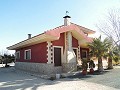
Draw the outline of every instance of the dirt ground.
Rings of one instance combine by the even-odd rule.
[[[120,73],[120,69],[116,68],[112,71],[109,71],[112,73],[108,73],[100,75],[93,75],[92,77],[82,78],[76,77],[78,78],[66,78],[55,80],[54,81],[42,79],[38,77],[32,76],[33,75],[23,73],[15,69],[13,68],[15,67],[3,68],[1,66],[0,71],[0,90],[119,90],[120,88],[120,84],[119,86],[120,80],[119,81]],[[114,81],[114,83],[110,82],[113,81]],[[106,84],[109,83],[110,83],[110,85]],[[107,77],[110,76],[112,77]],[[119,71],[119,75],[118,73]],[[101,76],[101,80],[100,78]],[[103,82],[105,83],[102,83]]]

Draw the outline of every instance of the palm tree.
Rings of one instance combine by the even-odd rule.
[[[107,51],[106,55],[108,58],[108,69],[113,69],[112,61],[115,54],[113,53],[115,49],[114,47],[112,38],[107,38],[109,37],[105,38],[105,39],[107,43],[105,44],[107,44],[108,52]]]
[[[111,51],[108,53],[108,69],[113,69],[112,61],[113,57],[113,55]]]
[[[116,63],[119,62],[120,58],[120,52],[118,47],[114,47],[113,55],[113,59]]]
[[[108,69],[113,69],[113,64],[112,63],[113,59],[115,62],[117,59],[117,62],[120,58],[120,51],[118,50],[120,50],[116,45],[115,47],[114,42],[112,38],[106,38],[107,43],[105,43],[109,45],[107,45],[108,47],[107,46],[108,50],[108,54],[107,52],[106,55],[108,58]]]
[[[89,43],[88,45],[90,49],[90,52],[91,56],[96,56],[94,57],[98,58],[98,71],[102,72],[103,71],[103,67],[102,58],[106,53],[107,51],[108,53],[108,47],[107,49],[108,45],[107,43],[108,43],[106,39],[103,41],[101,40],[101,36],[98,38],[94,38],[92,43]]]

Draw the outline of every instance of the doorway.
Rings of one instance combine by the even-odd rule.
[[[54,65],[57,66],[61,66],[61,61],[62,57],[61,52],[61,48],[59,47],[54,47]]]

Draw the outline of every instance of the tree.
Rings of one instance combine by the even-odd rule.
[[[104,56],[107,60],[108,57],[108,69],[113,69],[112,61],[115,54],[114,53],[115,49],[113,45],[113,41],[112,38],[107,38],[109,37],[105,38],[104,42],[105,41],[106,41],[108,52],[107,51]]]
[[[119,54],[120,50],[119,52],[117,48],[118,47],[114,47],[113,55],[113,59],[118,65],[118,63],[120,59],[120,56]]]
[[[8,67],[8,64],[7,66],[8,62],[8,55],[6,54],[4,54],[5,66],[6,67]]]
[[[103,70],[102,58],[106,53],[107,51],[108,53],[108,47],[107,49],[108,45],[107,43],[108,43],[106,39],[103,41],[101,40],[101,36],[98,38],[94,38],[92,43],[89,43],[88,46],[90,49],[90,56],[93,56],[98,58],[98,71],[102,72]]]
[[[110,10],[106,16],[107,17],[103,20],[100,21],[102,22],[98,22],[100,23],[96,25],[99,31],[103,33],[104,34],[113,41],[114,45],[114,48],[116,46],[118,50],[119,51],[120,51],[120,11],[119,9],[114,10],[116,9],[111,9],[113,10]],[[119,53],[118,51],[119,55],[120,55],[120,52]]]
[[[9,66],[8,63],[15,62],[15,56],[12,54],[13,55],[9,54],[4,54],[3,56],[2,54],[3,63],[5,63],[5,67],[8,67]]]

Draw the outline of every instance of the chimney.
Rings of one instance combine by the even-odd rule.
[[[28,34],[28,39],[32,38],[31,37],[31,34]]]
[[[71,17],[67,15],[63,17],[64,19],[64,24],[65,26],[70,25],[70,19]]]

